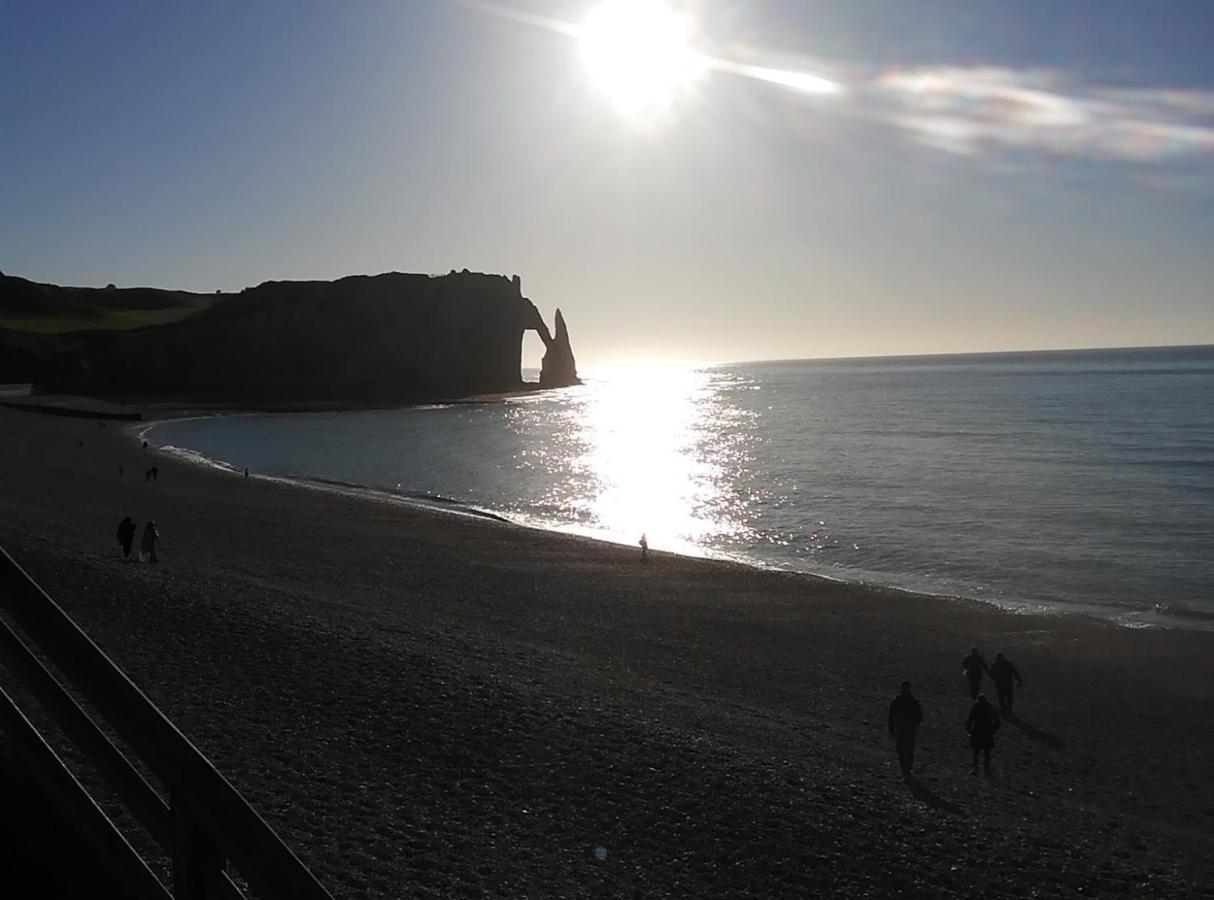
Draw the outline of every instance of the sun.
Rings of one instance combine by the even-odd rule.
[[[690,18],[672,8],[662,0],[607,0],[592,10],[578,31],[583,59],[591,78],[621,112],[629,116],[642,117],[666,111],[677,98],[689,89],[705,70],[705,58],[692,47],[693,28]]]

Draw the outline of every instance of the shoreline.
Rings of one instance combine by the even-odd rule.
[[[1002,600],[920,589],[883,581],[832,575],[791,564],[770,563],[708,548],[690,547],[684,550],[661,548],[650,552],[737,565],[757,571],[778,573],[867,590],[887,591],[899,595],[937,599],[949,602],[981,604],[1011,615],[1028,615],[1077,617],[1133,630],[1150,629],[1214,632],[1214,614],[1183,608],[1179,610],[1166,609],[1157,603],[1153,609],[1125,608],[1117,613],[1105,607],[1025,599]],[[264,479],[303,489],[326,491],[428,511],[485,518],[519,528],[547,533],[574,536],[618,547],[633,548],[632,542],[592,529],[513,517],[506,513],[451,498],[422,496],[311,475],[277,475],[250,473],[250,477]],[[299,412],[346,412],[359,410],[337,410],[219,411],[203,413],[185,409],[127,426],[137,442],[163,423],[226,416],[263,415],[289,415]],[[157,452],[192,465],[240,476],[243,469],[228,461],[218,459],[185,447],[164,445],[152,448]],[[427,404],[394,408],[425,409],[449,404]]]
[[[1008,614],[978,603],[908,595],[663,553],[644,566],[630,548],[256,479],[231,478],[160,455],[158,482],[139,477],[143,455],[127,434],[92,423],[0,409],[0,542],[207,755],[335,895],[380,898],[454,896],[682,897],[919,896],[1190,896],[1214,889],[1214,635],[1199,631],[1125,628],[1077,617]],[[993,775],[972,777],[963,724],[969,704],[958,663],[975,643],[990,657],[1002,649],[1022,671],[1026,686],[997,737]],[[903,784],[885,727],[887,704],[906,678],[924,705],[914,782]],[[156,565],[123,560],[112,533],[123,514],[156,521],[165,543]]]

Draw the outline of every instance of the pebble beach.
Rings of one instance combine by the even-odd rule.
[[[0,542],[232,782],[337,898],[536,897],[1214,897],[1214,632],[1125,628],[1076,616],[1015,615],[977,602],[902,593],[663,553],[642,564],[639,549],[216,470],[143,450],[130,427],[0,408]],[[972,776],[964,722],[970,703],[959,662],[974,644],[991,660],[1002,650],[1025,676],[1016,709],[996,735],[992,775]],[[886,725],[888,703],[907,679],[924,708],[914,782],[903,783]],[[163,543],[155,565],[124,559],[113,532],[126,515],[156,521]]]

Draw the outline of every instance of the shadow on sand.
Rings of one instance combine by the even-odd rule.
[[[915,798],[929,807],[956,815],[964,815],[963,809],[957,805],[939,796],[924,785],[913,776],[907,776],[904,782]]]
[[[1053,750],[1061,750],[1064,746],[1064,742],[1057,736],[1051,732],[1039,728],[1020,718],[1012,712],[1007,712],[1004,716],[1004,720],[1014,725],[1031,739],[1039,742]]]

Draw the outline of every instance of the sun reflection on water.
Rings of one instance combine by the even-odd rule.
[[[631,365],[626,369],[615,369],[602,379],[590,379],[583,401],[569,421],[574,452],[573,466],[583,489],[568,499],[583,522],[622,541],[636,542],[643,532],[652,547],[689,552],[702,552],[708,541],[734,535],[744,527],[741,511],[727,490],[726,469],[741,448],[725,439],[729,429],[722,427],[733,410],[723,406],[711,370],[661,364]]]

